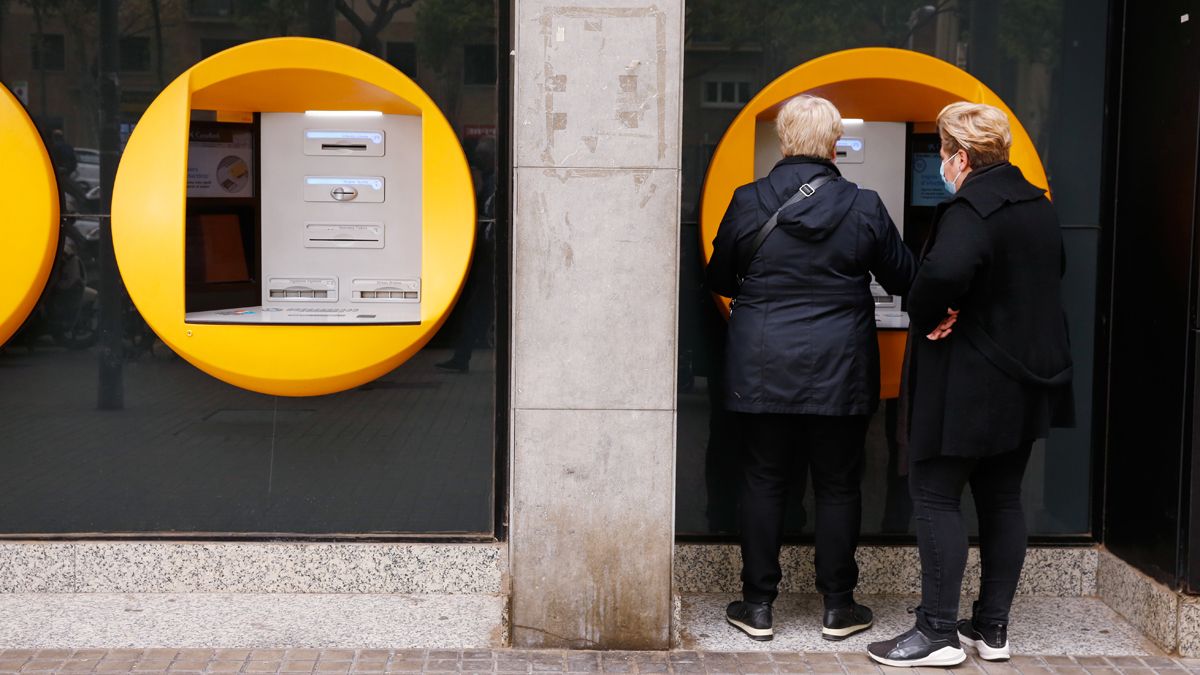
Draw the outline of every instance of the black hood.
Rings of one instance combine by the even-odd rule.
[[[852,206],[857,193],[857,186],[841,177],[840,172],[831,160],[811,157],[789,157],[778,162],[765,179],[756,183],[760,203],[766,211],[772,213],[795,194],[801,185],[809,182],[821,175],[832,174],[836,178],[818,189],[814,195],[788,207],[781,212],[778,221],[778,228],[797,238],[809,241],[818,241],[826,238],[840,225]]]

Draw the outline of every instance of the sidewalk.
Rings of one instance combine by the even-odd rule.
[[[9,650],[0,651],[0,675],[17,673],[112,674],[176,673],[183,675],[207,673],[259,675],[277,673],[341,675],[352,673],[571,673],[607,672],[626,673],[722,673],[732,675],[803,673],[833,674],[945,672],[937,670],[877,668],[862,652],[830,653],[762,652],[586,652],[491,650],[327,650],[305,649],[270,650],[136,649],[104,650]],[[1200,660],[1126,656],[1121,657],[1017,656],[1009,663],[986,663],[973,658],[949,672],[1027,675],[1055,673],[1127,675],[1157,673],[1172,675],[1200,672]]]

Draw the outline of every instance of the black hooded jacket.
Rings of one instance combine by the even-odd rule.
[[[736,190],[714,241],[714,252],[706,272],[709,290],[734,299],[728,330],[725,363],[725,407],[734,412],[833,415],[866,415],[877,409],[879,395],[879,356],[870,283],[872,273],[889,294],[906,294],[915,274],[915,262],[877,194],[845,180],[831,161],[806,157],[788,157],[779,162],[766,177]],[[827,172],[837,176],[810,197],[787,208],[780,214],[777,227],[750,261],[739,286],[740,265],[759,229],[802,185]]]

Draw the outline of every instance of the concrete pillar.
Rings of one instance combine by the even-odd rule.
[[[515,140],[511,514],[512,620],[514,646],[558,648],[661,649],[669,648],[674,508],[675,415],[683,0],[516,0]]]

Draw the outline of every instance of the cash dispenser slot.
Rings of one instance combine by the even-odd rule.
[[[309,248],[338,248],[379,249],[384,248],[384,226],[380,223],[307,223],[305,227],[305,238],[304,247]]]
[[[304,132],[304,154],[308,156],[346,156],[383,157],[386,150],[386,134],[382,131],[360,131],[311,129]]]
[[[836,142],[835,152],[838,163],[849,164],[862,164],[865,160],[865,144],[863,138],[843,137]]]

